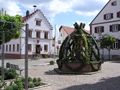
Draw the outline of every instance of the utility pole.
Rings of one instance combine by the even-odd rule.
[[[25,27],[26,25],[25,32],[25,90],[28,90],[28,32],[29,26],[26,22],[26,24]],[[30,16],[29,15],[29,11],[27,9],[26,13],[26,17]]]
[[[2,35],[2,81],[4,81],[4,48],[5,36],[5,32],[3,30]]]
[[[55,30],[54,34],[55,32],[54,39],[55,44],[54,47],[54,57],[55,59],[56,51],[56,24],[55,26]]]

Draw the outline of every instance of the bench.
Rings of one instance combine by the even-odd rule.
[[[20,76],[21,74],[21,72],[24,70],[22,69],[17,65],[8,63],[6,63],[6,68],[9,68],[14,69],[20,71]]]

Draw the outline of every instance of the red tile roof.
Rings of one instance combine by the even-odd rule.
[[[74,30],[74,28],[66,26],[62,26],[59,28],[59,32],[62,28],[68,35],[71,34]]]
[[[60,32],[62,28],[68,35],[72,33],[75,29],[71,27],[65,26],[61,26],[59,29]],[[84,30],[88,33],[89,33],[89,30]]]

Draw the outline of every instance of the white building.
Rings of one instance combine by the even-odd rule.
[[[111,56],[114,57],[119,57],[120,55],[120,0],[109,0],[108,2],[98,14],[93,20],[90,24],[90,33],[95,37],[97,38],[95,39],[99,39],[103,36],[102,35],[108,34],[114,36],[117,40],[115,44],[113,45],[113,49],[111,51]],[[108,54],[108,51],[106,50],[104,50],[104,54],[107,58]]]
[[[66,37],[72,33],[75,29],[73,27],[65,26],[60,26],[59,30],[59,34],[60,34],[58,39],[60,43],[61,42],[62,43]],[[86,29],[85,31],[89,33],[88,29],[87,31]]]
[[[62,43],[66,37],[74,31],[74,28],[66,26],[60,26],[59,30],[60,36],[59,34],[59,39],[61,42]]]
[[[29,36],[28,41],[28,55],[31,56],[35,54],[49,55],[53,53],[52,48],[53,48],[52,45],[52,27],[51,25],[44,15],[41,11],[37,9],[37,10],[32,13],[28,16],[28,19],[27,17],[23,17],[24,24],[28,23],[29,24],[29,28],[28,35]],[[9,42],[5,44],[5,56],[8,58],[24,58],[25,54],[25,26],[22,27],[22,28],[20,37],[17,39],[13,39]],[[1,49],[0,47],[0,51],[1,53]]]

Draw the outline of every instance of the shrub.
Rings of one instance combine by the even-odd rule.
[[[13,87],[12,86],[8,86],[4,89],[7,90],[13,90]]]
[[[24,82],[25,82],[25,78],[23,77],[21,77],[21,81]]]
[[[13,84],[13,86],[12,84],[13,90],[19,90],[19,89],[17,84]]]
[[[23,83],[21,79],[17,79],[13,82],[18,85],[19,90],[23,90]]]
[[[28,82],[32,82],[32,78],[30,77],[28,77]]]
[[[0,67],[0,74],[1,76],[2,67]],[[4,68],[4,72],[8,71],[6,70],[8,69]]]
[[[33,88],[34,87],[34,83],[33,82],[29,82],[28,86],[29,88]]]
[[[37,79],[35,78],[33,78],[33,82],[37,82]]]
[[[36,86],[40,86],[40,82],[34,82],[35,87]]]
[[[50,61],[49,63],[50,65],[54,65],[56,63],[54,61]]]
[[[12,82],[8,85],[10,86],[8,86],[3,90],[24,90],[25,86],[25,78],[23,77],[19,78],[16,78],[15,81]],[[29,83],[28,81],[28,87],[31,88],[36,87],[41,85],[45,85],[42,83],[41,82],[41,78],[33,78],[33,80],[30,76],[28,79]],[[1,89],[0,88],[0,90],[1,90]]]
[[[41,78],[38,78],[38,82],[41,82]]]
[[[15,69],[8,69],[4,68],[4,74],[5,72],[4,77],[5,80],[12,79],[16,78],[18,74],[17,74]],[[0,76],[1,74],[1,70],[2,68],[0,66]]]
[[[6,68],[10,68],[10,63],[6,63]]]
[[[15,69],[8,69],[10,70],[6,70],[5,73],[5,80],[9,79],[13,79],[17,77],[17,74]]]

